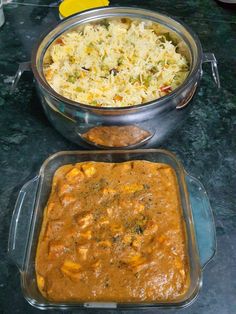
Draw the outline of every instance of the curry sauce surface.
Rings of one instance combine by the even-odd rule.
[[[44,217],[39,239],[36,257],[36,269],[38,288],[47,299],[54,301],[103,301],[132,302],[173,301],[181,297],[189,289],[189,270],[185,229],[179,197],[179,192],[175,172],[171,167],[165,164],[142,161],[132,161],[121,163],[85,162],[74,165],[66,165],[59,168],[54,175],[51,194],[44,212]]]

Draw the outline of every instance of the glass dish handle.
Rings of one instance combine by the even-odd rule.
[[[219,75],[218,69],[217,62],[215,55],[212,53],[204,53],[202,63],[211,63],[212,74],[214,81],[218,88],[220,88],[221,87]]]
[[[12,217],[9,234],[8,247],[8,257],[16,264],[20,271],[23,271],[23,264],[27,245],[27,241],[30,229],[34,203],[38,184],[40,178],[37,176],[25,184],[20,191],[18,196],[16,202]]]
[[[25,71],[31,71],[31,62],[21,62],[23,63],[19,63],[18,69],[12,81],[12,83],[10,91],[11,94],[14,93],[20,79],[22,75]]]
[[[202,270],[214,256],[216,251],[216,235],[214,219],[212,209],[205,189],[203,185],[195,178],[187,174],[186,176],[186,180],[190,197],[190,201],[192,210],[196,236],[200,258]]]

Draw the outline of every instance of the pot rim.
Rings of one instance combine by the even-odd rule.
[[[83,109],[89,111],[103,112],[110,113],[118,112],[120,113],[139,110],[146,110],[153,106],[160,106],[176,97],[177,94],[181,94],[194,80],[197,73],[201,68],[203,52],[199,38],[191,28],[177,18],[171,16],[171,15],[160,13],[157,11],[145,9],[140,7],[124,6],[119,7],[115,6],[104,6],[83,11],[70,16],[64,19],[48,30],[42,35],[32,51],[31,64],[32,70],[36,81],[40,83],[41,87],[49,93],[51,97],[66,104],[71,106],[76,109]],[[40,75],[37,66],[37,62],[38,58],[37,54],[40,46],[45,38],[62,25],[78,16],[82,16],[80,23],[71,23],[71,27],[77,24],[85,24],[90,22],[90,21],[83,23],[86,18],[86,14],[93,13],[105,13],[108,9],[107,17],[114,17],[117,15],[112,15],[112,12],[117,10],[137,11],[137,19],[142,13],[149,14],[158,14],[158,16],[172,20],[176,23],[178,27],[183,27],[188,33],[193,40],[197,48],[196,57],[196,62],[189,75],[182,84],[169,94],[145,103],[136,105],[121,107],[98,107],[84,104],[74,101],[59,94],[50,86],[43,75]],[[57,34],[53,40],[48,40],[43,51],[43,55],[52,42],[60,35]],[[191,52],[191,45],[184,40]],[[175,28],[174,31],[182,37],[177,28]],[[119,16],[126,15],[122,11]],[[173,30],[169,25],[162,24]],[[42,59],[42,52],[39,57]],[[42,66],[42,61],[39,65]],[[114,12],[115,14],[120,12]],[[63,30],[68,30],[69,28]]]

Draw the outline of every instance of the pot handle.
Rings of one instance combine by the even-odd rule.
[[[22,75],[25,71],[31,71],[31,62],[21,62],[23,63],[19,63],[18,69],[12,81],[12,83],[10,91],[11,94],[14,93],[20,79]]]
[[[204,53],[202,63],[211,63],[212,74],[214,81],[218,88],[220,88],[221,87],[219,75],[218,69],[217,62],[215,55],[212,53]]]
[[[26,183],[21,189],[17,198],[11,221],[9,234],[8,245],[8,258],[16,264],[20,271],[23,271],[23,266],[27,245],[31,222],[33,214],[33,208],[35,201],[36,193],[38,185],[39,179],[38,175],[36,177]]]
[[[200,262],[202,269],[207,265],[214,256],[216,252],[216,233],[213,212],[205,189],[203,185],[195,178],[187,174],[186,177],[186,181],[188,188],[194,223],[196,239],[197,239],[198,249],[200,258]]]

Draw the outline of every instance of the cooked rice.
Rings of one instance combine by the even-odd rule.
[[[94,25],[90,24],[86,25],[82,31],[78,29],[65,33],[50,46],[44,58],[44,74],[51,87],[58,93],[67,98],[80,103],[100,107],[122,107],[142,104],[159,98],[169,93],[183,83],[189,72],[188,60],[178,51],[177,47],[167,35],[158,33],[158,25],[149,22],[131,21],[125,21],[121,19]]]

